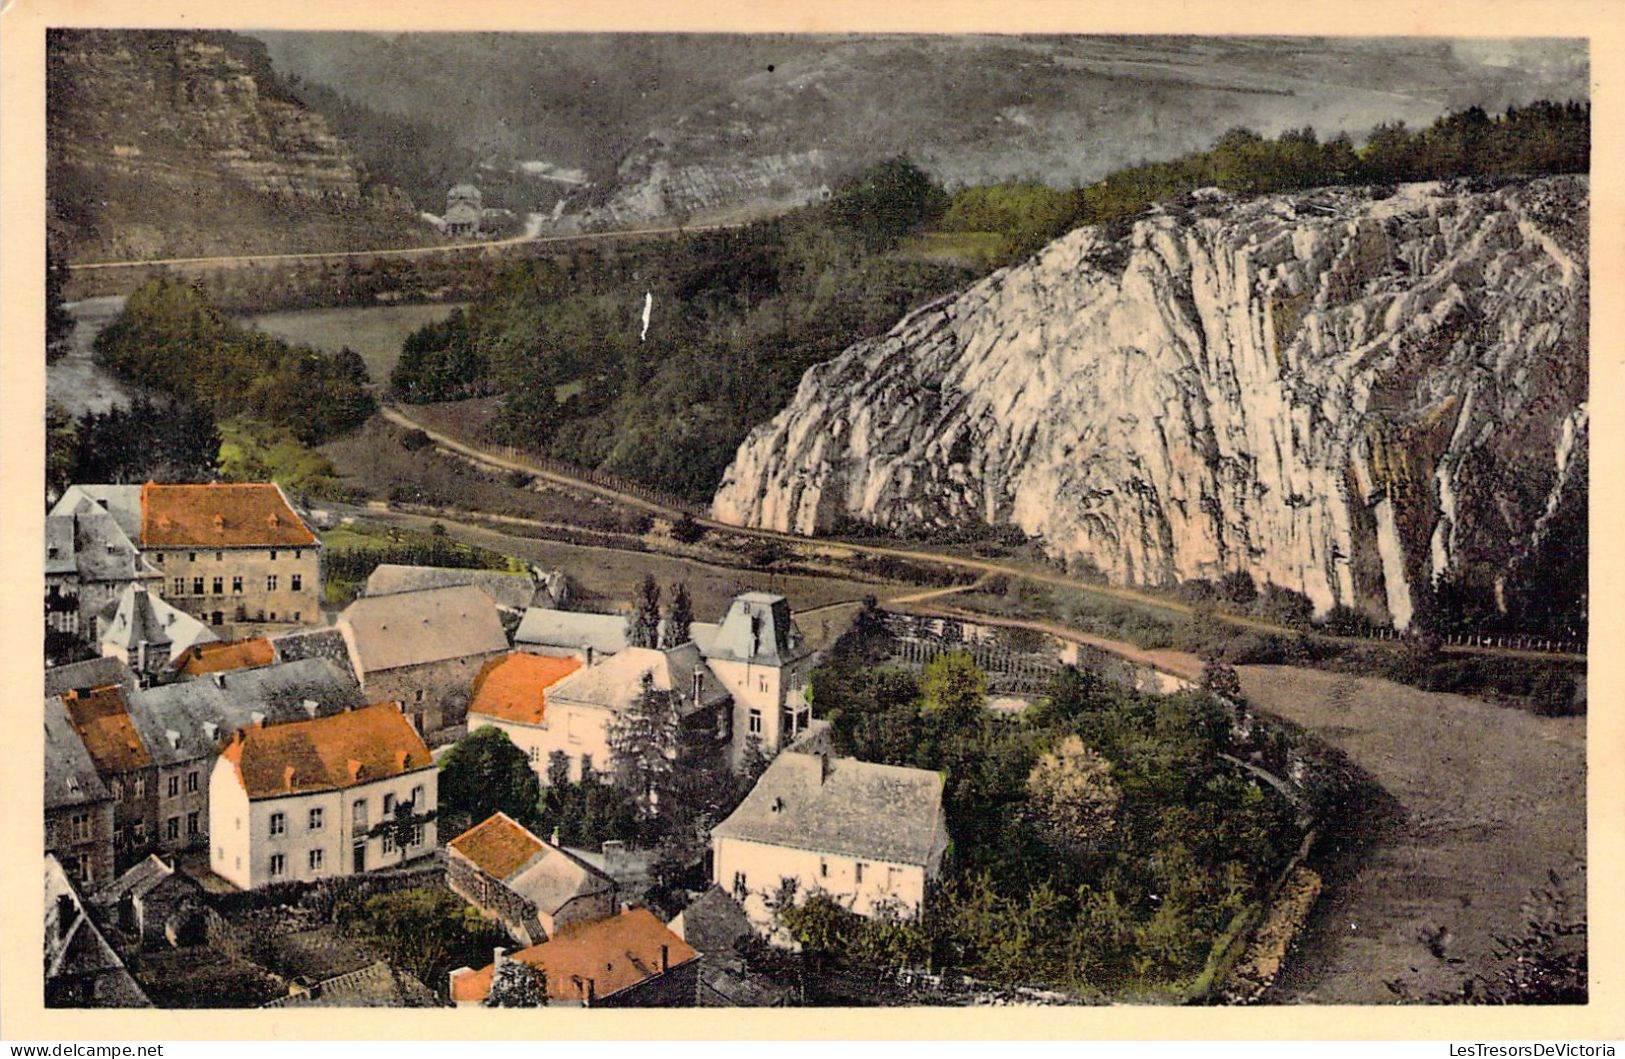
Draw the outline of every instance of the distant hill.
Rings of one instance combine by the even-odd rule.
[[[53,243],[69,260],[82,261],[378,247],[422,243],[434,238],[401,192],[374,177],[330,130],[324,119],[289,94],[259,41],[224,32],[75,30],[51,32],[47,48],[49,222]]]
[[[661,216],[708,216],[804,201],[841,177],[881,158],[904,153],[949,186],[1029,177],[1056,187],[1086,183],[1122,166],[1208,147],[1225,129],[1242,124],[1266,135],[1309,124],[1328,137],[1342,129],[1358,139],[1380,121],[1427,123],[1448,110],[1476,104],[1492,110],[1541,98],[1586,98],[1588,75],[1585,48],[1573,42],[1323,39],[940,36],[393,34],[261,32],[275,66],[395,185],[411,188],[418,208],[438,211],[450,179],[475,178],[499,204],[518,211],[549,208],[566,196],[564,227],[633,223]],[[581,170],[595,183],[586,190],[518,172],[527,160]],[[390,149],[407,137],[412,150]]]

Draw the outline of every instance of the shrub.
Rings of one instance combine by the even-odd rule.
[[[432,445],[433,441],[426,431],[419,429],[414,429],[405,433],[401,439],[401,446],[409,451],[419,451]]]
[[[532,476],[526,472],[516,469],[508,472],[504,480],[509,487],[521,489],[528,488],[533,482]]]
[[[684,544],[692,544],[697,542],[705,536],[706,530],[691,515],[685,512],[682,516],[672,523],[671,535],[676,542]]]

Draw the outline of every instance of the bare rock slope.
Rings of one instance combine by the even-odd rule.
[[[915,311],[885,336],[858,344],[806,374],[789,406],[746,438],[715,497],[712,512],[725,521],[811,535],[856,520],[899,529],[1007,523],[1041,539],[1051,554],[1126,583],[1161,584],[1238,569],[1308,595],[1319,611],[1341,602],[1409,624],[1418,590],[1440,573],[1466,571],[1492,582],[1498,597],[1520,589],[1557,533],[1583,532],[1587,451],[1587,180],[1564,176],[1477,188],[1423,184],[1391,189],[1329,189],[1236,201],[1212,190],[1114,230],[1081,228],[953,298]]]

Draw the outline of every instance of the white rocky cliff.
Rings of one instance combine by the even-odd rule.
[[[1585,499],[1587,430],[1587,181],[1565,176],[1472,190],[1428,184],[1381,190],[1333,189],[1239,201],[1206,191],[1119,230],[1081,229],[951,299],[917,310],[884,337],[862,342],[806,374],[789,406],[745,440],[712,504],[725,521],[812,535],[855,519],[898,529],[1011,523],[1078,568],[1092,565],[1119,583],[1162,584],[1239,569],[1310,596],[1319,611],[1341,602],[1408,624],[1416,591],[1440,572],[1470,568],[1500,581],[1530,559],[1556,513]]]

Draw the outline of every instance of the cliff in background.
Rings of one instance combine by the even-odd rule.
[[[1340,602],[1407,626],[1423,591],[1438,576],[1467,578],[1505,601],[1537,594],[1555,570],[1584,584],[1588,349],[1587,180],[1563,176],[1475,190],[1408,184],[1394,192],[1339,188],[1235,202],[1217,191],[1199,193],[1116,231],[1082,228],[959,295],[911,314],[884,337],[861,343],[806,373],[790,405],[743,443],[712,505],[717,518],[808,535],[856,520],[907,531],[980,524],[1017,526],[1074,567],[1097,569],[1119,583],[1162,585],[1239,569],[1307,595],[1321,612]]]
[[[47,46],[49,202],[53,240],[74,261],[353,249],[428,242],[432,237],[399,191],[373,180],[319,117],[294,100],[271,68],[262,43],[223,31],[52,31]]]

